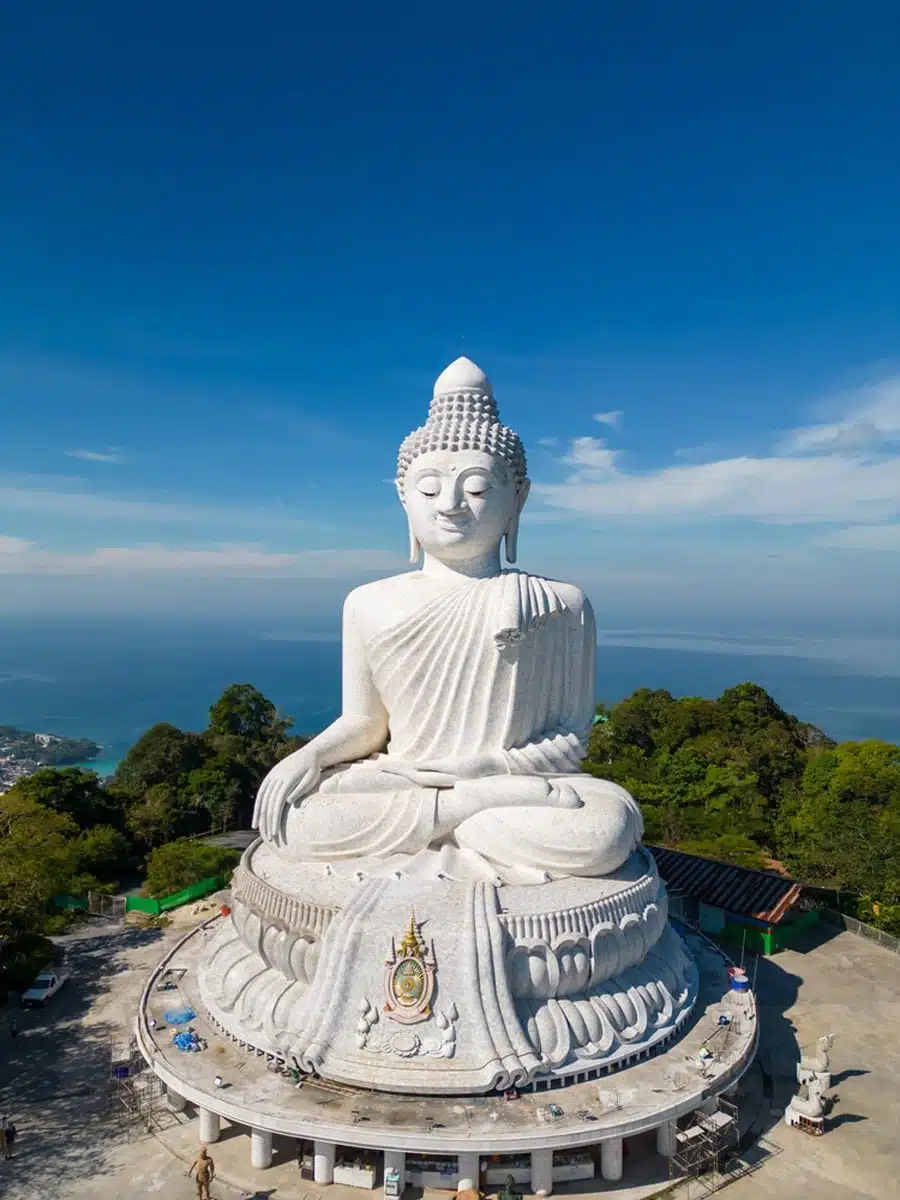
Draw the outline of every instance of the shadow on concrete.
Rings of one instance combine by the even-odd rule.
[[[866,1121],[870,1118],[862,1114],[842,1113],[836,1116],[827,1118],[826,1123],[826,1131],[834,1129],[843,1125],[855,1124]]]
[[[871,1073],[869,1069],[855,1068],[848,1068],[831,1076],[831,1086],[834,1087],[852,1078],[865,1076]]]
[[[791,944],[790,949],[795,952],[801,954],[809,953],[837,937],[843,930],[837,926],[821,922],[798,935],[796,941]]]
[[[753,1124],[753,1132],[758,1136],[767,1132],[777,1124],[797,1087],[796,1069],[802,1055],[794,1024],[786,1014],[796,1004],[803,979],[780,965],[777,957],[758,956],[748,959],[747,968],[755,985],[760,1025],[760,1046],[757,1060],[762,1074],[762,1097],[757,1118]]]
[[[158,930],[145,931],[108,923],[98,927],[86,922],[64,938],[55,939],[63,949],[70,982],[42,1009],[14,1010],[20,1034],[11,1048],[0,1083],[0,1109],[15,1122],[18,1130],[15,1176],[17,1186],[44,1196],[66,1196],[74,1179],[116,1173],[110,1155],[117,1128],[109,1122],[111,1050],[121,1044],[121,1027],[117,1022],[81,1021],[94,1001],[106,992],[110,976],[130,969],[124,952],[153,943],[161,936]]]

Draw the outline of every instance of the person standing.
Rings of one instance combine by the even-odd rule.
[[[196,1171],[197,1200],[211,1200],[210,1188],[215,1176],[215,1167],[206,1145],[202,1145],[197,1158],[188,1171],[189,1178]]]

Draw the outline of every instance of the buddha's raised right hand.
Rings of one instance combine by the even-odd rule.
[[[321,767],[318,754],[310,742],[275,765],[265,777],[257,795],[252,824],[266,841],[275,842],[281,840],[285,814],[290,806],[298,804],[304,797],[314,790],[320,779]]]

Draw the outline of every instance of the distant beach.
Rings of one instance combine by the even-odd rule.
[[[117,758],[112,759],[108,758],[99,758],[94,760],[89,760],[68,765],[88,770],[94,771],[103,778],[113,775],[121,759]]]

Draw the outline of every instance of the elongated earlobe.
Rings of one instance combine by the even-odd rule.
[[[413,530],[411,521],[408,521],[409,541],[409,562],[412,564],[417,564],[420,558],[421,548],[420,544]]]
[[[515,512],[509,523],[505,536],[506,559],[511,564],[516,562],[520,516],[527,500],[531,485],[529,480],[525,479],[519,491]]]
[[[511,520],[505,534],[505,549],[507,562],[511,564],[516,562],[519,525],[519,513],[517,512]]]

